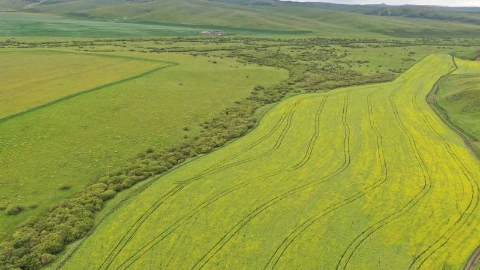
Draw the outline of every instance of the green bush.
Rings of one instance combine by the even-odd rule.
[[[20,205],[12,205],[10,206],[5,209],[5,213],[8,215],[14,215],[18,214],[24,210],[24,207]]]
[[[68,190],[72,187],[68,184],[64,183],[63,183],[61,184],[60,184],[58,189],[63,191]]]

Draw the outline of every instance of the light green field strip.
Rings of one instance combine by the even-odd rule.
[[[455,60],[458,67],[458,69],[452,74],[463,74],[480,73],[480,61],[470,61],[457,58],[456,60]]]
[[[347,88],[323,94],[297,96],[280,103],[267,113],[258,127],[247,136],[213,153],[196,160],[146,186],[144,190],[109,214],[93,233],[57,266],[63,269],[460,269],[480,242],[480,218],[478,206],[480,170],[479,163],[464,145],[462,140],[435,115],[425,101],[425,97],[439,78],[454,69],[451,57],[446,55],[432,55],[420,62],[392,83]]]
[[[151,61],[144,61],[140,59],[116,57],[106,57],[101,55],[34,50],[26,50],[18,51],[5,50],[0,52],[0,106],[0,120],[5,118],[77,93],[123,80],[138,75],[155,68],[169,65],[166,63]]]

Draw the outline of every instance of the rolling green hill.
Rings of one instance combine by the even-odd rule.
[[[141,23],[168,23],[192,25],[199,25],[205,28],[226,27],[294,31],[308,31],[321,35],[357,37],[364,36],[380,37],[385,36],[410,37],[472,37],[480,35],[480,27],[477,23],[478,14],[476,9],[465,11],[444,8],[437,12],[434,8],[410,8],[410,13],[397,16],[374,16],[368,15],[382,13],[383,6],[353,6],[312,3],[295,3],[270,0],[153,0],[146,1],[130,0],[62,0],[28,0],[17,2],[10,0],[0,0],[0,7],[15,8],[22,11],[46,13],[78,18],[120,22]],[[424,10],[430,11],[426,16]],[[442,13],[441,17],[434,15]]]

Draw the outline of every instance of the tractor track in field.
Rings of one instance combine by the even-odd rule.
[[[409,132],[401,118],[394,100],[394,98],[399,89],[398,88],[390,94],[389,98],[390,104],[393,110],[397,123],[402,131],[406,134],[409,140],[410,147],[415,155],[415,158],[423,174],[424,185],[422,189],[406,204],[403,207],[377,222],[375,224],[364,230],[350,243],[342,254],[337,264],[336,269],[347,269],[350,260],[362,244],[376,232],[395,220],[402,216],[415,206],[427,195],[431,188],[432,184],[431,176],[428,171],[425,162],[419,152],[418,147],[414,138]]]
[[[127,269],[137,260],[141,257],[148,252],[159,243],[178,229],[182,225],[188,221],[203,210],[214,203],[220,199],[237,190],[249,184],[247,183],[242,183],[231,188],[227,189],[212,197],[208,199],[188,212],[188,213],[178,220],[176,221],[159,235],[155,237],[145,245],[119,265],[115,269]]]
[[[378,161],[382,166],[380,178],[363,190],[347,198],[328,207],[317,213],[305,221],[288,235],[277,248],[272,256],[271,256],[264,269],[274,269],[286,251],[295,240],[305,231],[315,223],[331,213],[358,200],[373,191],[380,187],[388,181],[388,168],[383,149],[383,138],[381,133],[375,123],[373,111],[373,107],[371,103],[371,98],[375,91],[368,95],[367,99],[370,124],[376,135],[377,155]]]
[[[151,181],[151,182],[147,184],[126,198],[121,201],[111,209],[108,212],[90,231],[87,235],[91,235],[99,226],[128,201],[134,197],[135,197],[155,183],[155,181]],[[283,122],[288,113],[289,112],[285,112],[281,118],[270,132],[266,135],[262,137],[253,144],[256,145],[260,143],[265,140],[276,132]],[[80,244],[75,247],[65,258],[64,260],[55,267],[55,270],[61,269],[71,258],[74,254],[80,247],[83,243],[86,238],[82,238]],[[217,165],[221,164],[226,161],[230,159],[234,159],[236,157],[230,158],[221,161],[216,164]],[[174,170],[168,172],[156,177],[160,178],[169,174]],[[249,150],[254,147],[249,146],[242,153]],[[179,166],[179,168],[189,163],[188,162]]]
[[[110,253],[104,262],[97,269],[101,269],[103,268],[108,269],[113,262],[123,249],[133,238],[135,234],[145,221],[161,206],[164,202],[177,194],[192,183],[200,179],[192,178],[186,181],[178,182],[176,187],[172,188],[168,193],[163,196],[158,200],[137,220],[132,228],[124,235],[120,241]],[[279,138],[272,149],[274,150],[269,150],[269,153],[276,151],[280,146],[282,144],[283,140],[290,129],[293,116],[302,100],[295,102],[294,108],[290,112],[287,118],[287,124]],[[251,161],[251,160],[236,164],[239,165]],[[210,174],[215,172],[211,172]]]
[[[450,239],[458,230],[464,226],[467,221],[477,209],[479,201],[478,194],[480,193],[480,189],[477,182],[473,180],[473,177],[466,167],[455,152],[447,139],[434,128],[424,112],[419,106],[417,100],[422,89],[420,88],[412,98],[411,102],[417,110],[421,113],[423,121],[430,131],[431,131],[441,138],[447,151],[448,151],[451,156],[462,169],[462,173],[469,183],[472,191],[469,204],[452,226],[438,238],[435,242],[431,244],[416,257],[410,265],[408,269],[420,269],[425,262],[434,254],[447,243]],[[425,255],[425,259],[421,257]],[[433,246],[438,245],[437,248]]]
[[[241,150],[241,152],[236,155],[232,155],[214,164],[206,169],[200,173],[184,181],[188,182],[189,181],[196,180],[200,179],[205,176],[218,171],[221,169],[233,167],[234,165],[238,165],[239,163],[244,161],[248,162],[251,158],[233,163],[231,163],[221,166],[226,162],[231,161],[252,149],[256,146],[263,142],[274,134],[280,127],[288,116],[290,112],[285,112],[275,126],[265,135],[260,138],[249,146]],[[266,151],[271,152],[272,150]]]
[[[475,149],[472,144],[475,144],[475,139],[470,134],[466,132],[451,121],[450,116],[447,110],[441,106],[436,98],[437,92],[438,94],[439,85],[443,78],[449,75],[458,70],[458,66],[456,62],[455,57],[451,56],[452,61],[454,65],[454,69],[449,73],[445,75],[434,85],[432,89],[426,97],[427,103],[440,120],[461,137],[467,147],[476,158],[480,161],[480,154]],[[466,270],[475,270],[480,262],[480,246],[471,254],[463,269]],[[480,145],[477,141],[476,145]]]
[[[319,107],[316,115],[315,130],[314,134],[311,139],[308,147],[307,152],[302,160],[296,165],[292,167],[288,170],[282,170],[265,175],[258,176],[253,179],[241,184],[243,188],[244,187],[259,180],[263,179],[284,173],[291,170],[297,169],[305,164],[310,158],[314,144],[319,135],[318,119],[321,113],[328,98],[326,96],[321,103]],[[142,256],[150,250],[164,238],[160,236],[165,232],[163,232],[158,236],[154,238],[157,239],[155,244],[147,249],[146,248],[150,245],[146,245],[143,247],[119,266],[119,268],[125,265],[128,260],[133,259],[134,256],[138,257],[131,262],[123,269],[126,269],[132,265],[138,258]]]
[[[197,261],[191,269],[202,269],[228,242],[243,228],[252,220],[257,216],[277,203],[291,196],[312,186],[318,182],[318,181],[304,185],[283,193],[258,206],[241,220],[225,234],[221,238],[208,252]],[[320,105],[317,111],[315,121],[315,131],[309,143],[306,153],[300,162],[289,168],[275,172],[267,176],[269,177],[297,170],[304,166],[310,159],[319,135],[319,118],[328,97],[325,97],[323,101]],[[264,176],[258,179],[264,179]]]
[[[184,239],[188,231],[180,229],[190,225],[197,215],[231,194],[259,180],[295,171],[305,166],[310,160],[314,152],[320,147],[316,146],[320,132],[319,119],[329,96],[325,96],[319,105],[315,117],[315,128],[302,159],[292,166],[243,181],[235,185],[209,194],[197,202],[193,208],[187,209],[158,234],[156,233],[138,248],[128,251],[141,228],[162,205],[198,181],[213,174],[276,154],[286,138],[290,138],[290,131],[295,113],[300,103],[307,98],[299,100],[284,112],[277,123],[267,133],[233,155],[218,161],[191,177],[181,181],[174,182],[174,188],[168,188],[162,196],[141,215],[127,231],[108,255],[98,269],[129,269],[141,258],[150,252],[159,244],[173,234]],[[406,198],[404,204],[383,216],[367,228],[363,228],[347,246],[336,263],[336,270],[352,267],[351,261],[367,240],[372,241],[373,235],[391,223],[404,216],[418,205],[423,205],[430,197],[433,185],[432,176],[425,156],[421,154],[422,147],[420,142],[415,139],[416,132],[409,126],[405,116],[401,114],[395,100],[404,85],[391,90],[389,103],[397,125],[409,140],[410,152],[414,157],[411,166],[417,163],[419,171],[418,184],[423,179],[423,184],[415,194]],[[449,227],[432,236],[432,242],[424,244],[412,259],[409,270],[421,269],[428,260],[445,246],[467,223],[478,208],[479,202],[480,187],[447,138],[436,129],[434,117],[427,114],[419,105],[418,100],[425,84],[422,83],[411,97],[411,104],[421,115],[419,121],[442,140],[441,147],[448,152],[459,168],[452,170],[453,175],[466,178],[461,180],[462,187],[468,183],[471,190],[468,204],[463,202],[464,208],[455,216],[455,220],[443,223]],[[260,215],[286,199],[307,189],[336,178],[350,168],[351,156],[351,129],[348,123],[349,102],[351,91],[347,91],[343,104],[342,126],[344,130],[343,149],[344,160],[342,165],[321,178],[286,191],[255,207],[244,216],[219,239],[210,249],[206,248],[203,256],[198,259],[191,269],[203,269],[241,231]],[[388,181],[389,168],[383,147],[384,141],[376,120],[372,98],[377,91],[371,91],[367,97],[369,123],[376,136],[377,157],[372,159],[382,165],[379,178],[372,183],[353,194],[349,194],[347,198],[333,204],[312,215],[292,231],[286,233],[281,242],[263,269],[275,269],[280,261],[285,262],[284,254],[297,239],[317,222],[336,211],[359,200],[380,187]],[[118,203],[94,226],[93,231],[129,200],[152,185],[156,181],[151,181]],[[257,156],[238,158],[273,136],[274,146]],[[473,270],[480,260],[480,247],[472,255],[464,269]],[[171,252],[167,254],[161,265],[168,264],[177,256],[177,242]],[[83,238],[80,243],[55,269],[60,269],[72,256],[83,242]],[[433,151],[437,156],[441,151]],[[125,259],[120,258],[120,254],[125,255]],[[459,194],[454,195],[460,199]],[[154,178],[159,179],[162,175]],[[457,185],[456,189],[462,188]],[[427,104],[431,105],[427,99]]]
[[[192,182],[197,181],[206,176],[233,167],[247,163],[253,161],[266,157],[270,155],[278,149],[282,143],[284,138],[289,130],[291,125],[291,121],[298,107],[306,98],[303,98],[295,103],[293,108],[288,113],[286,112],[283,114],[281,119],[274,128],[267,134],[263,136],[246,148],[242,149],[238,155],[233,155],[218,162],[202,172],[192,177],[182,181],[178,181],[177,184],[189,183]],[[254,148],[256,146],[260,144],[273,135],[279,128],[286,118],[287,124],[279,138],[271,149],[264,153],[260,155],[242,160],[232,163],[226,164],[221,166],[226,162],[234,160],[239,156]]]
[[[197,175],[186,180],[176,182],[179,184],[189,183],[197,181],[207,176],[217,172],[250,162],[255,161],[268,156],[275,152],[280,146],[283,142],[283,140],[290,129],[293,117],[299,105],[304,100],[301,100],[295,103],[294,107],[286,117],[287,125],[282,132],[279,138],[271,149],[266,152],[254,157],[249,158],[235,162],[223,165],[224,163],[234,159],[239,156],[233,155],[213,165],[203,172]],[[261,143],[274,134],[276,130],[264,136],[247,148],[242,150],[241,154],[245,153]]]

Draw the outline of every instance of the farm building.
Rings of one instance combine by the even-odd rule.
[[[223,31],[213,30],[204,30],[206,31],[202,31],[198,34],[205,36],[223,36],[227,34],[227,33]]]

